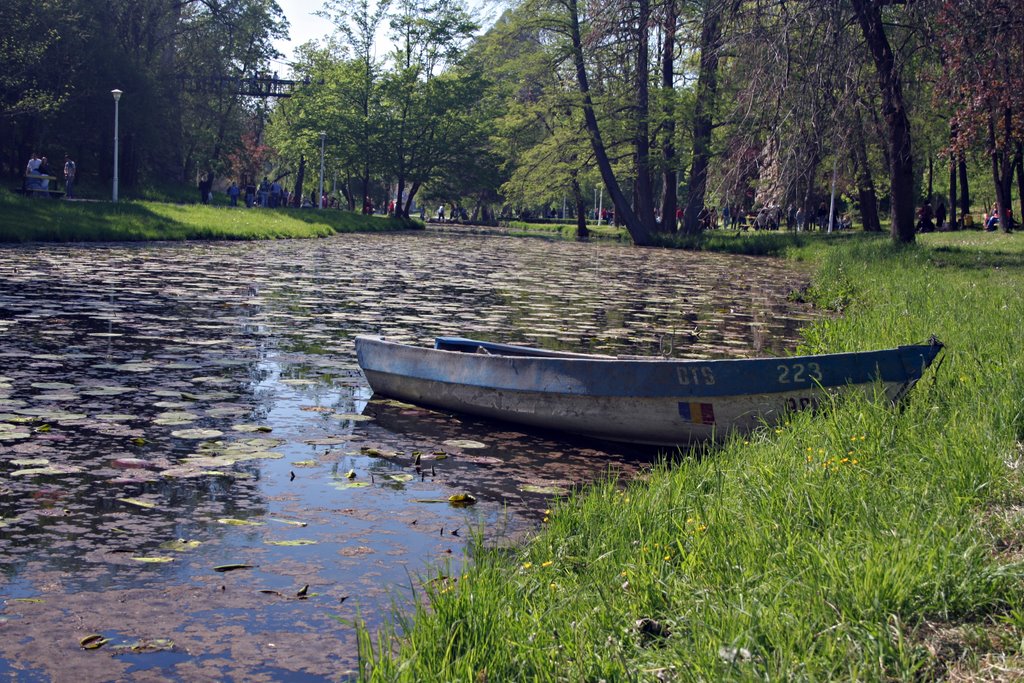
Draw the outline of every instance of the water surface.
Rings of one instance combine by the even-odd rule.
[[[600,477],[633,477],[657,459],[657,453],[462,418],[372,397],[355,361],[352,338],[366,332],[428,344],[438,335],[458,335],[581,351],[708,358],[782,354],[795,345],[797,328],[812,317],[786,299],[806,278],[791,265],[769,259],[427,232],[279,242],[7,247],[0,249],[0,616],[0,676],[21,680],[338,680],[356,665],[352,619],[378,624],[430,566],[457,573],[471,527],[484,524],[490,543],[507,542],[535,529],[552,499]],[[454,508],[445,501],[456,492],[471,492],[480,502],[471,508]],[[96,649],[82,649],[80,640],[93,634],[109,639]]]

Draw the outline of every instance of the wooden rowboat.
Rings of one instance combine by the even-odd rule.
[[[376,336],[358,336],[355,341],[359,364],[375,393],[417,404],[609,440],[658,445],[675,445],[702,439],[721,439],[731,432],[747,432],[759,426],[778,422],[788,412],[817,408],[830,395],[851,391],[882,392],[889,401],[897,402],[910,390],[943,347],[934,337],[929,343],[882,350],[806,356],[712,360],[643,359],[561,352],[453,337],[437,337],[434,349],[397,343]]]

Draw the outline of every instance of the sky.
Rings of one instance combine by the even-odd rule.
[[[292,61],[294,49],[300,45],[313,39],[319,39],[330,33],[332,29],[330,22],[322,18],[313,16],[313,12],[319,11],[323,5],[322,0],[276,0],[290,24],[289,32],[291,40],[283,41],[275,41],[275,47],[286,56],[282,57],[283,64],[278,64],[285,72],[288,63]]]
[[[331,33],[333,27],[328,20],[312,15],[323,7],[323,0],[276,0],[289,22],[290,41],[277,40],[274,45],[284,56],[274,65],[282,75],[287,73],[288,66],[293,60],[295,47],[314,39],[318,40]],[[490,0],[470,0],[468,4],[479,12],[489,4]],[[381,35],[378,39],[378,53],[383,54],[390,48],[386,38]],[[490,22],[484,17],[482,21],[485,25]]]

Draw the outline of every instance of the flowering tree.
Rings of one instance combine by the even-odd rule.
[[[241,143],[236,151],[227,154],[232,174],[242,182],[259,182],[259,177],[265,170],[272,153],[270,147],[260,143],[256,133],[251,131],[242,134]]]
[[[938,37],[946,64],[940,79],[941,92],[954,106],[952,146],[955,151],[962,151],[979,139],[983,140],[990,158],[1000,225],[1005,232],[1010,230],[1012,176],[1016,165],[1024,214],[1024,176],[1022,148],[1024,144],[1024,101],[1020,98],[1024,87],[1024,17],[1018,0],[944,0],[937,17]]]

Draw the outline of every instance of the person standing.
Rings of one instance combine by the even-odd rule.
[[[38,180],[39,188],[48,191],[49,187],[50,177],[52,177],[52,172],[49,166],[47,157],[44,156],[40,158],[40,163],[36,172],[42,177]]]
[[[233,180],[230,186],[227,191],[227,193],[230,202],[230,206],[237,207],[238,203],[238,199],[240,194],[240,190],[237,185]]]
[[[268,208],[269,204],[270,188],[270,184],[268,179],[265,175],[259,187],[259,205],[263,208]]]
[[[283,188],[279,182],[276,180],[270,183],[270,208],[276,208],[280,205]]]
[[[73,190],[76,174],[76,165],[69,155],[65,154],[64,172],[65,186],[65,198],[69,199],[73,198]]]
[[[936,229],[942,230],[946,220],[947,215],[947,211],[944,203],[941,200],[935,212]]]
[[[26,167],[24,184],[23,185],[26,190],[39,188],[38,182],[39,168],[41,162],[37,153],[33,152],[31,155]]]
[[[200,200],[202,204],[209,204],[212,197],[212,193],[213,179],[211,174],[207,173],[202,180],[199,181],[198,186],[200,194]]]

